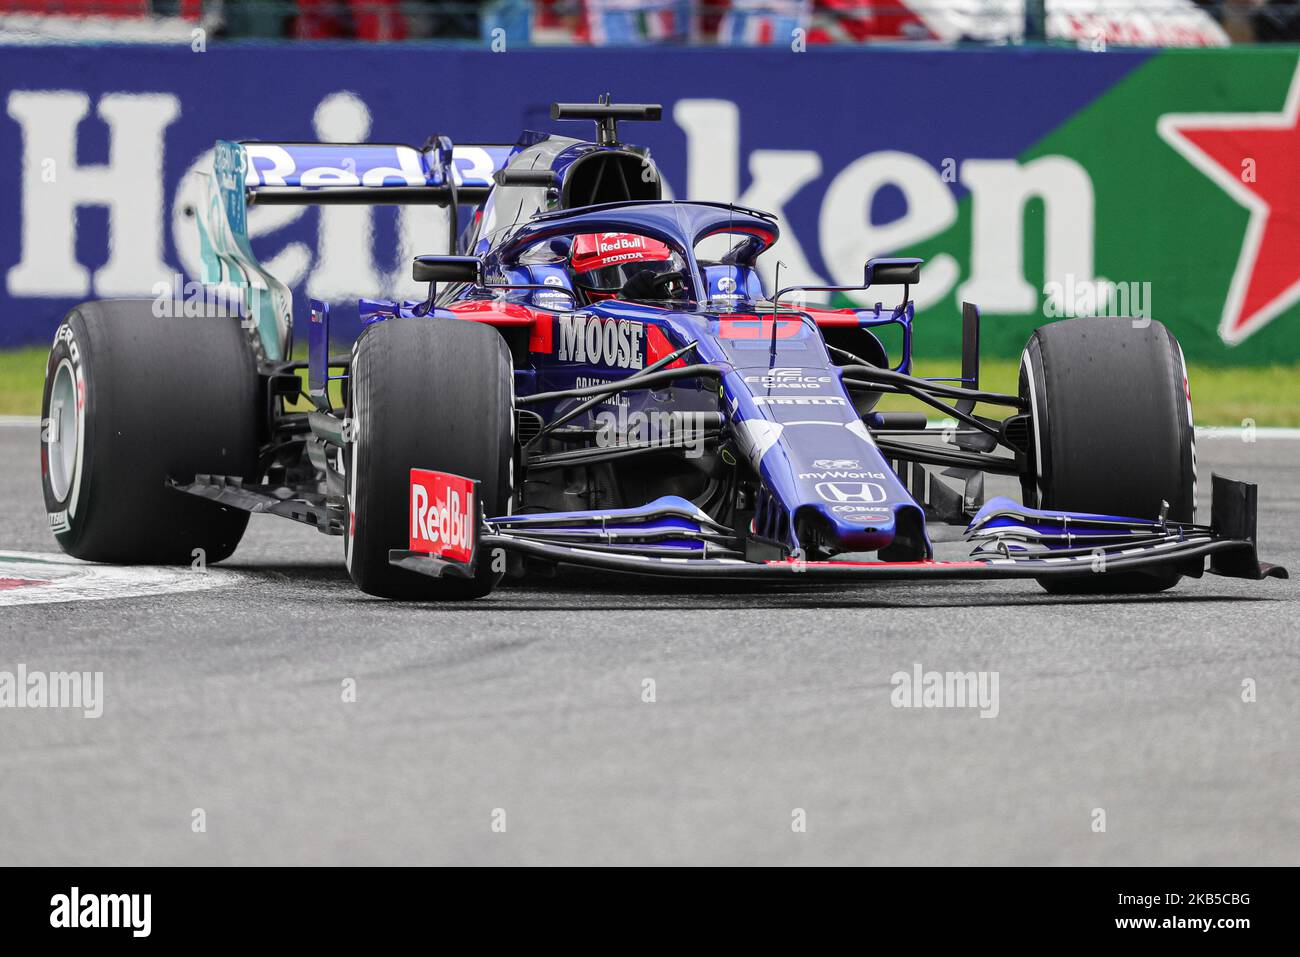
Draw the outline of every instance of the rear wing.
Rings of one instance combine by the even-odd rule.
[[[457,234],[457,206],[482,204],[494,184],[493,175],[504,167],[514,147],[503,145],[454,145],[445,137],[437,137],[421,148],[398,144],[275,143],[217,141],[206,202],[198,217],[203,283],[218,287],[226,301],[242,302],[241,314],[259,356],[272,362],[286,358],[292,326],[292,293],[259,263],[251,248],[247,228],[247,208],[256,205],[345,204],[385,205],[428,204],[450,207],[451,249]]]
[[[495,173],[504,167],[513,147],[504,145],[453,145],[446,137],[438,137],[423,149],[399,144],[344,144],[244,142],[233,144],[244,156],[245,186],[249,204],[428,204],[439,205],[480,204],[488,195]]]

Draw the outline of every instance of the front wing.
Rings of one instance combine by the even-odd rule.
[[[807,561],[794,557],[752,562],[733,550],[720,557],[710,554],[709,526],[693,529],[683,525],[684,509],[678,507],[669,515],[662,499],[657,508],[636,517],[591,513],[587,539],[576,544],[577,532],[567,531],[568,543],[551,528],[544,535],[529,527],[533,522],[505,519],[481,523],[476,552],[480,556],[502,551],[554,563],[654,577],[784,581],[882,581],[1081,578],[1175,567],[1181,574],[1198,577],[1204,573],[1206,558],[1212,574],[1258,580],[1289,577],[1285,567],[1258,562],[1255,541],[1255,486],[1214,476],[1213,525],[1199,526],[1105,516],[1025,510],[1009,502],[1001,509],[1016,522],[1002,521],[1011,531],[1004,537],[990,536],[989,529],[1001,520],[999,509],[984,510],[966,534],[977,545],[974,555],[962,561]],[[408,550],[392,550],[389,560],[406,569],[431,575],[465,574],[467,570],[441,557]],[[672,517],[677,555],[655,532],[666,517]],[[579,523],[581,513],[567,513],[561,521],[567,530]],[[1026,535],[1026,511],[1038,525]],[[1127,534],[1116,533],[1127,525]]]

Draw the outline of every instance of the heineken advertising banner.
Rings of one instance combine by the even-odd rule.
[[[0,57],[0,346],[46,341],[66,307],[87,298],[149,296],[199,277],[200,250],[194,216],[217,138],[422,143],[433,133],[472,143],[511,143],[524,128],[590,136],[587,125],[553,123],[546,110],[551,100],[588,101],[609,90],[617,101],[664,103],[663,122],[622,125],[624,139],[650,146],[672,197],[737,202],[779,214],[784,235],[768,259],[783,262],[782,281],[852,283],[870,256],[915,254],[928,260],[918,289],[917,350],[924,355],[955,355],[962,299],[983,307],[987,351],[1015,357],[1034,326],[1055,317],[1091,313],[1157,318],[1175,329],[1193,360],[1231,365],[1300,361],[1300,51],[1289,47],[1165,52],[1003,48],[969,50],[823,49],[800,53],[770,49],[476,50],[420,46],[214,44],[208,47],[8,47]],[[248,226],[256,256],[292,289],[300,325],[309,295],[345,303],[359,296],[419,295],[409,278],[409,256],[445,249],[446,213],[433,208],[275,207],[251,210]]]

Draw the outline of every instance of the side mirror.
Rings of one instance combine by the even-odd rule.
[[[919,273],[923,260],[916,258],[872,258],[866,263],[864,275],[864,285],[916,285],[919,281]]]
[[[862,292],[875,285],[900,285],[904,286],[902,303],[896,308],[900,314],[909,304],[909,287],[919,282],[919,272],[924,260],[919,258],[874,258],[867,261],[864,270],[864,280],[862,286],[817,286],[797,285],[779,289],[773,298],[773,313],[777,312],[780,299],[785,293],[800,290],[808,292]],[[776,322],[773,326],[773,354],[775,354],[775,336]]]
[[[462,282],[479,283],[481,274],[481,262],[477,257],[425,255],[416,257],[413,262],[412,275],[415,282],[428,283],[457,283]]]

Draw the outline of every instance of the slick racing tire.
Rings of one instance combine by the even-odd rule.
[[[425,319],[389,319],[369,326],[354,344],[347,414],[349,438],[344,457],[347,506],[345,521],[345,560],[354,583],[367,594],[399,600],[461,600],[486,596],[501,579],[501,562],[480,551],[474,578],[434,578],[390,565],[389,549],[407,549],[410,539],[410,472],[414,468],[445,472],[479,481],[478,498],[487,516],[507,514],[511,510],[513,486],[513,371],[509,349],[493,327],[465,320]]]
[[[257,479],[257,375],[251,348],[237,320],[225,317],[156,317],[152,301],[92,301],[71,309],[58,329],[46,368],[42,407],[41,461],[44,496],[52,530],[62,550],[80,559],[111,563],[189,564],[218,562],[233,553],[248,523],[248,513],[169,488],[168,479],[188,484],[199,473]]]
[[[1158,518],[1162,502],[1167,502],[1170,521],[1193,522],[1196,493],[1196,470],[1193,421],[1184,357],[1176,339],[1162,323],[1115,318],[1082,317],[1055,322],[1037,329],[1023,353],[1020,370],[1020,395],[1029,400],[1034,428],[1028,474],[1021,478],[1026,505],[1146,519]],[[1174,565],[1148,571],[1038,581],[1048,592],[1082,594],[1157,592],[1174,586],[1182,575]]]

